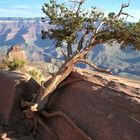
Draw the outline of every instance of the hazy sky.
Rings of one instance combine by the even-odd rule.
[[[49,0],[0,0],[0,16],[5,17],[36,17],[43,16],[41,9],[41,6],[45,3],[49,2]],[[124,3],[129,1],[128,0],[86,0],[84,7],[89,9],[91,6],[95,6],[99,7],[105,11],[105,12],[116,11],[116,13],[119,9],[123,1]],[[138,21],[140,18],[140,0],[131,0],[131,4],[130,7],[125,10],[127,12],[134,16],[134,18],[129,18],[129,21]],[[58,2],[66,2],[69,0],[58,0]]]

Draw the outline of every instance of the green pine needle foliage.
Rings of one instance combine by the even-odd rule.
[[[37,69],[33,69],[28,72],[27,73],[40,84],[41,84],[42,81],[44,81],[44,76],[42,72]]]
[[[96,38],[101,41],[99,42],[101,43],[111,43],[114,41],[116,41],[121,44],[122,48],[132,45],[134,49],[140,50],[140,21],[136,23],[131,23],[127,22],[126,18],[123,18],[119,15],[124,14],[128,17],[128,14],[123,12],[118,14],[113,12],[112,12],[107,15],[105,15],[103,11],[100,9],[96,7],[92,7],[88,10],[87,10],[83,8],[84,1],[82,1],[78,3],[72,8],[72,7],[65,4],[60,4],[56,1],[54,0],[50,0],[50,2],[49,3],[45,3],[42,8],[43,12],[49,19],[50,26],[51,25],[55,27],[47,30],[49,31],[42,30],[42,38],[51,37],[49,38],[54,38],[57,40],[56,47],[59,47],[67,49],[67,53],[68,57],[76,52],[73,51],[76,50],[72,47],[76,44],[83,44],[75,51],[80,51],[84,48],[85,48],[88,43],[85,43],[87,36],[91,33],[93,37],[96,33]],[[87,34],[84,36],[79,41],[77,38],[77,33],[81,31],[85,31],[83,32]],[[43,18],[43,22],[45,22],[45,18]],[[99,25],[94,25],[96,24],[94,23],[98,23]],[[102,25],[100,29],[99,26],[102,24]],[[98,33],[97,32],[98,27],[99,28]],[[63,44],[65,41],[65,47]]]

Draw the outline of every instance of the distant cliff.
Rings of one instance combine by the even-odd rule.
[[[0,18],[0,57],[1,59],[9,47],[16,44],[20,45],[28,52],[28,56],[31,61],[45,61],[53,63],[57,60],[63,60],[63,58],[59,49],[56,50],[54,46],[55,46],[55,40],[52,40],[48,38],[44,40],[41,39],[41,30],[45,28],[45,29],[50,28],[50,24],[43,25],[40,18]],[[101,45],[96,47],[90,54],[88,58],[100,67],[107,69],[109,68],[116,75],[137,79],[140,79],[140,52],[134,51],[129,48],[125,50],[120,50],[119,45],[114,43],[114,46],[112,47],[106,45],[105,47]]]

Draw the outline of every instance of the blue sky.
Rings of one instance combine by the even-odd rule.
[[[43,16],[41,9],[41,6],[45,3],[49,2],[49,0],[0,0],[0,16],[5,17],[36,17]],[[107,13],[111,11],[118,11],[123,1],[124,3],[129,1],[127,0],[93,0],[86,0],[85,5],[84,3],[85,8],[89,9],[92,5],[95,6],[100,7],[104,11]],[[140,0],[131,0],[131,4],[130,7],[125,10],[127,12],[134,16],[134,18],[129,18],[130,21],[138,21],[140,18]],[[59,2],[66,2],[69,0],[56,0]]]

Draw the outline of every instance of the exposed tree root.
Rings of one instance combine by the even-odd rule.
[[[59,88],[65,85],[66,84],[76,81],[80,79],[69,80],[71,81],[65,81],[63,84],[62,81],[63,81],[69,76],[73,69],[75,64],[80,61],[81,62],[83,62],[91,66],[98,71],[108,73],[110,74],[110,72],[98,68],[93,64],[92,64],[84,59],[86,54],[97,44],[99,43],[97,40],[97,43],[94,37],[93,42],[91,45],[93,45],[93,46],[89,46],[89,48],[85,48],[83,51],[73,55],[71,58],[64,63],[60,69],[53,77],[43,84],[40,89],[38,93],[39,93],[37,99],[33,101],[33,105],[29,103],[26,104],[29,105],[29,108],[24,112],[26,116],[26,117],[30,119],[30,118],[35,117],[34,119],[35,120],[41,125],[45,127],[45,125],[41,120],[41,119],[36,118],[36,116],[34,116],[34,112],[37,111],[41,112],[42,115],[48,118],[59,116],[62,117],[74,128],[87,140],[92,140],[89,136],[74,123],[67,115],[62,112],[58,111],[51,113],[47,113],[49,112],[42,111],[44,107],[49,101],[52,94],[56,88]],[[48,129],[47,131],[49,131]]]
[[[48,126],[44,123],[40,117],[37,117],[36,119],[37,123],[47,131],[49,135],[53,135],[53,134],[52,130],[51,132]]]
[[[48,118],[57,117],[58,116],[64,118],[77,132],[83,137],[87,140],[92,140],[90,136],[89,136],[81,129],[69,118],[66,114],[60,111],[56,111],[51,113],[45,111],[41,111],[41,114],[46,117]],[[42,125],[46,125],[43,123],[42,121]]]
[[[35,104],[33,102],[23,101],[21,101],[21,106],[22,108],[27,107],[33,106]]]

